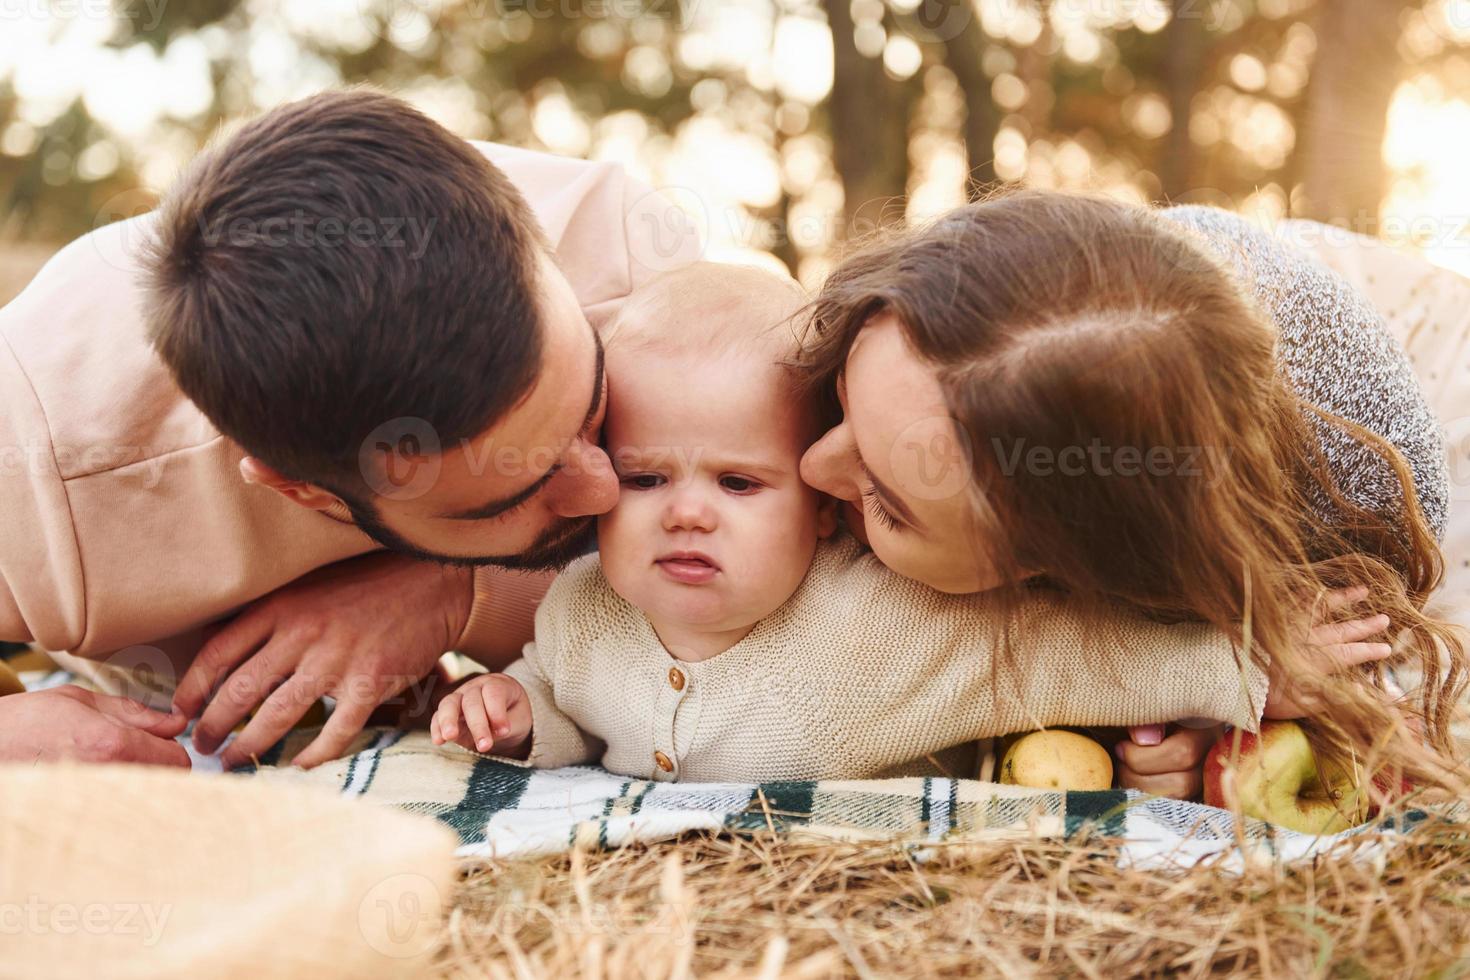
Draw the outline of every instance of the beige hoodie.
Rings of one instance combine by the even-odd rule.
[[[318,567],[373,550],[374,543],[341,517],[303,509],[270,489],[243,483],[237,467],[243,450],[220,435],[176,386],[146,341],[140,310],[139,245],[153,219],[147,215],[103,227],[64,248],[0,314],[0,637],[99,660],[124,647],[175,640]],[[493,144],[475,145],[516,184],[531,204],[590,322],[599,327],[641,281],[699,256],[699,237],[666,200],[609,163],[591,163]],[[477,656],[503,660],[531,635],[531,615],[550,577],[476,570],[474,605],[458,648]]]

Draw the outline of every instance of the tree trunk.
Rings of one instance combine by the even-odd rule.
[[[1302,143],[1305,213],[1298,216],[1347,225],[1370,236],[1376,233],[1379,208],[1387,186],[1382,154],[1388,108],[1402,69],[1397,52],[1401,4],[1396,0],[1333,0],[1320,5],[1316,24],[1317,52],[1307,89],[1304,132],[1299,135]]]
[[[1189,129],[1192,103],[1199,89],[1202,62],[1208,45],[1205,20],[1200,7],[1186,0],[1175,0],[1166,33],[1167,50],[1164,68],[1171,125],[1159,171],[1163,193],[1167,199],[1176,200],[1193,190],[1196,184],[1194,170],[1195,152]]]
[[[994,164],[994,146],[999,124],[999,117],[991,97],[991,83],[980,66],[985,40],[978,15],[967,18],[965,28],[956,36],[945,40],[946,64],[954,74],[964,95],[966,108],[963,138],[967,154],[968,178],[966,182],[966,198],[974,202],[997,177]]]
[[[863,56],[856,49],[849,0],[823,0],[834,41],[834,83],[828,103],[835,166],[844,188],[845,238],[855,238],[879,225],[902,220],[904,212],[901,202],[906,192],[908,173],[908,96],[904,88],[887,79],[880,60]]]

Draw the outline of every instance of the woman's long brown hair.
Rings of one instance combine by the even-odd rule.
[[[1387,440],[1301,400],[1278,368],[1276,330],[1240,281],[1184,231],[1145,208],[1090,197],[1024,190],[961,208],[925,227],[874,241],[840,263],[815,301],[803,364],[812,383],[830,389],[858,332],[880,311],[892,311],[916,354],[933,365],[953,416],[972,443],[975,547],[1014,584],[1031,568],[1097,614],[1100,631],[1121,606],[1156,619],[1207,621],[1226,633],[1247,656],[1322,692],[1315,733],[1320,747],[1374,769],[1387,758],[1420,783],[1457,785],[1450,717],[1466,680],[1466,653],[1459,630],[1423,615],[1424,603],[1442,574],[1442,555],[1420,509],[1408,466]],[[1323,677],[1304,642],[1314,607],[1327,590],[1369,585],[1370,598],[1340,617],[1387,613],[1397,663],[1418,662],[1424,681],[1409,706],[1391,704],[1377,666]],[[1403,493],[1392,513],[1377,513],[1352,502],[1336,482],[1321,447],[1320,426],[1344,429],[1395,474]],[[1026,465],[1027,454],[1039,447],[1051,461],[1073,460],[1068,472]],[[1128,446],[1128,474],[1116,461]]]

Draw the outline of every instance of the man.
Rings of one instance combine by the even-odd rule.
[[[593,516],[613,506],[618,484],[598,443],[605,389],[597,329],[643,279],[696,258],[700,242],[679,213],[617,168],[458,139],[395,98],[359,90],[320,95],[270,112],[198,158],[155,214],[101,228],[63,250],[0,316],[0,639],[34,642],[105,682],[150,670],[165,697],[179,677],[171,714],[73,688],[0,698],[0,761],[73,757],[188,764],[172,737],[202,709],[195,742],[207,752],[259,706],[223,761],[232,765],[266,749],[324,693],[339,701],[327,727],[294,762],[310,766],[338,756],[375,708],[430,671],[442,651],[456,647],[495,667],[517,654],[551,570],[589,546]]]

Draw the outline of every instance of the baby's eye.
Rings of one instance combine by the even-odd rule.
[[[727,475],[720,478],[720,485],[725,489],[737,494],[747,494],[760,488],[759,484],[747,478],[731,475]]]
[[[634,474],[622,477],[620,481],[623,486],[636,490],[649,490],[654,489],[661,485],[664,478],[657,474],[642,473],[644,474]]]

